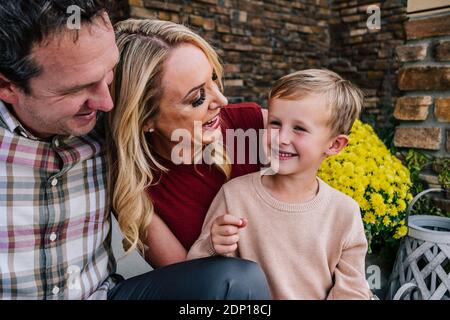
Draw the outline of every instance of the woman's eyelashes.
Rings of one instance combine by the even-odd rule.
[[[205,88],[201,88],[200,91],[200,95],[191,103],[194,108],[199,106],[203,104],[205,100],[206,95],[205,94]],[[217,81],[218,79],[217,73],[213,72],[211,80],[212,79],[213,81]]]
[[[198,97],[192,102],[192,106],[195,108],[203,104],[205,100],[205,89],[203,88],[201,88],[199,97]]]

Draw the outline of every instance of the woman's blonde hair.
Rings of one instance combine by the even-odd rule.
[[[183,43],[190,43],[195,45],[203,51],[210,62],[218,78],[220,89],[223,70],[216,52],[205,40],[184,26],[167,21],[130,19],[116,24],[116,39],[120,54],[120,60],[115,69],[113,81],[111,85],[111,94],[114,104],[114,108],[107,116],[106,133],[108,149],[109,171],[109,177],[113,211],[116,215],[124,238],[123,245],[127,252],[137,248],[143,253],[145,248],[143,240],[152,217],[154,209],[151,199],[146,190],[149,186],[155,183],[154,170],[167,171],[165,167],[159,163],[153,155],[144,131],[144,125],[147,120],[155,118],[158,114],[162,91],[161,82],[164,63],[172,49]],[[225,161],[218,162],[217,166],[228,179],[230,175],[231,167],[223,148],[217,148],[217,154],[221,155]]]

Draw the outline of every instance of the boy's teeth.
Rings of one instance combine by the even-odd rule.
[[[280,154],[279,152],[280,156],[284,157],[288,157],[295,156],[295,155],[290,153],[286,153],[280,152]]]

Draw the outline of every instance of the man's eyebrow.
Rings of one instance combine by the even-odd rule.
[[[84,89],[94,85],[98,83],[100,81],[95,81],[97,82],[94,82],[86,84],[75,85],[75,86],[68,88],[66,88],[58,90],[58,93],[62,94],[66,94],[80,91]]]
[[[58,93],[63,94],[67,94],[80,91],[84,89],[92,86],[98,84],[101,80],[100,78],[100,80],[85,84],[76,85],[72,87],[68,88],[63,88],[65,89],[58,90]],[[119,62],[119,58],[116,58],[112,69],[111,69],[112,71]]]
[[[193,88],[186,94],[182,100],[185,100],[188,95],[194,91],[199,89],[205,85],[205,83],[202,83],[202,84]]]

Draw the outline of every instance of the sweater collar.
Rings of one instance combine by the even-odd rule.
[[[259,197],[267,204],[276,210],[285,212],[290,213],[294,213],[305,212],[317,209],[324,207],[328,203],[330,190],[327,189],[331,188],[323,181],[318,177],[316,177],[319,185],[319,189],[317,193],[314,198],[306,202],[298,203],[290,203],[281,201],[272,196],[262,184],[261,179],[262,175],[258,172],[253,175],[253,185]]]

